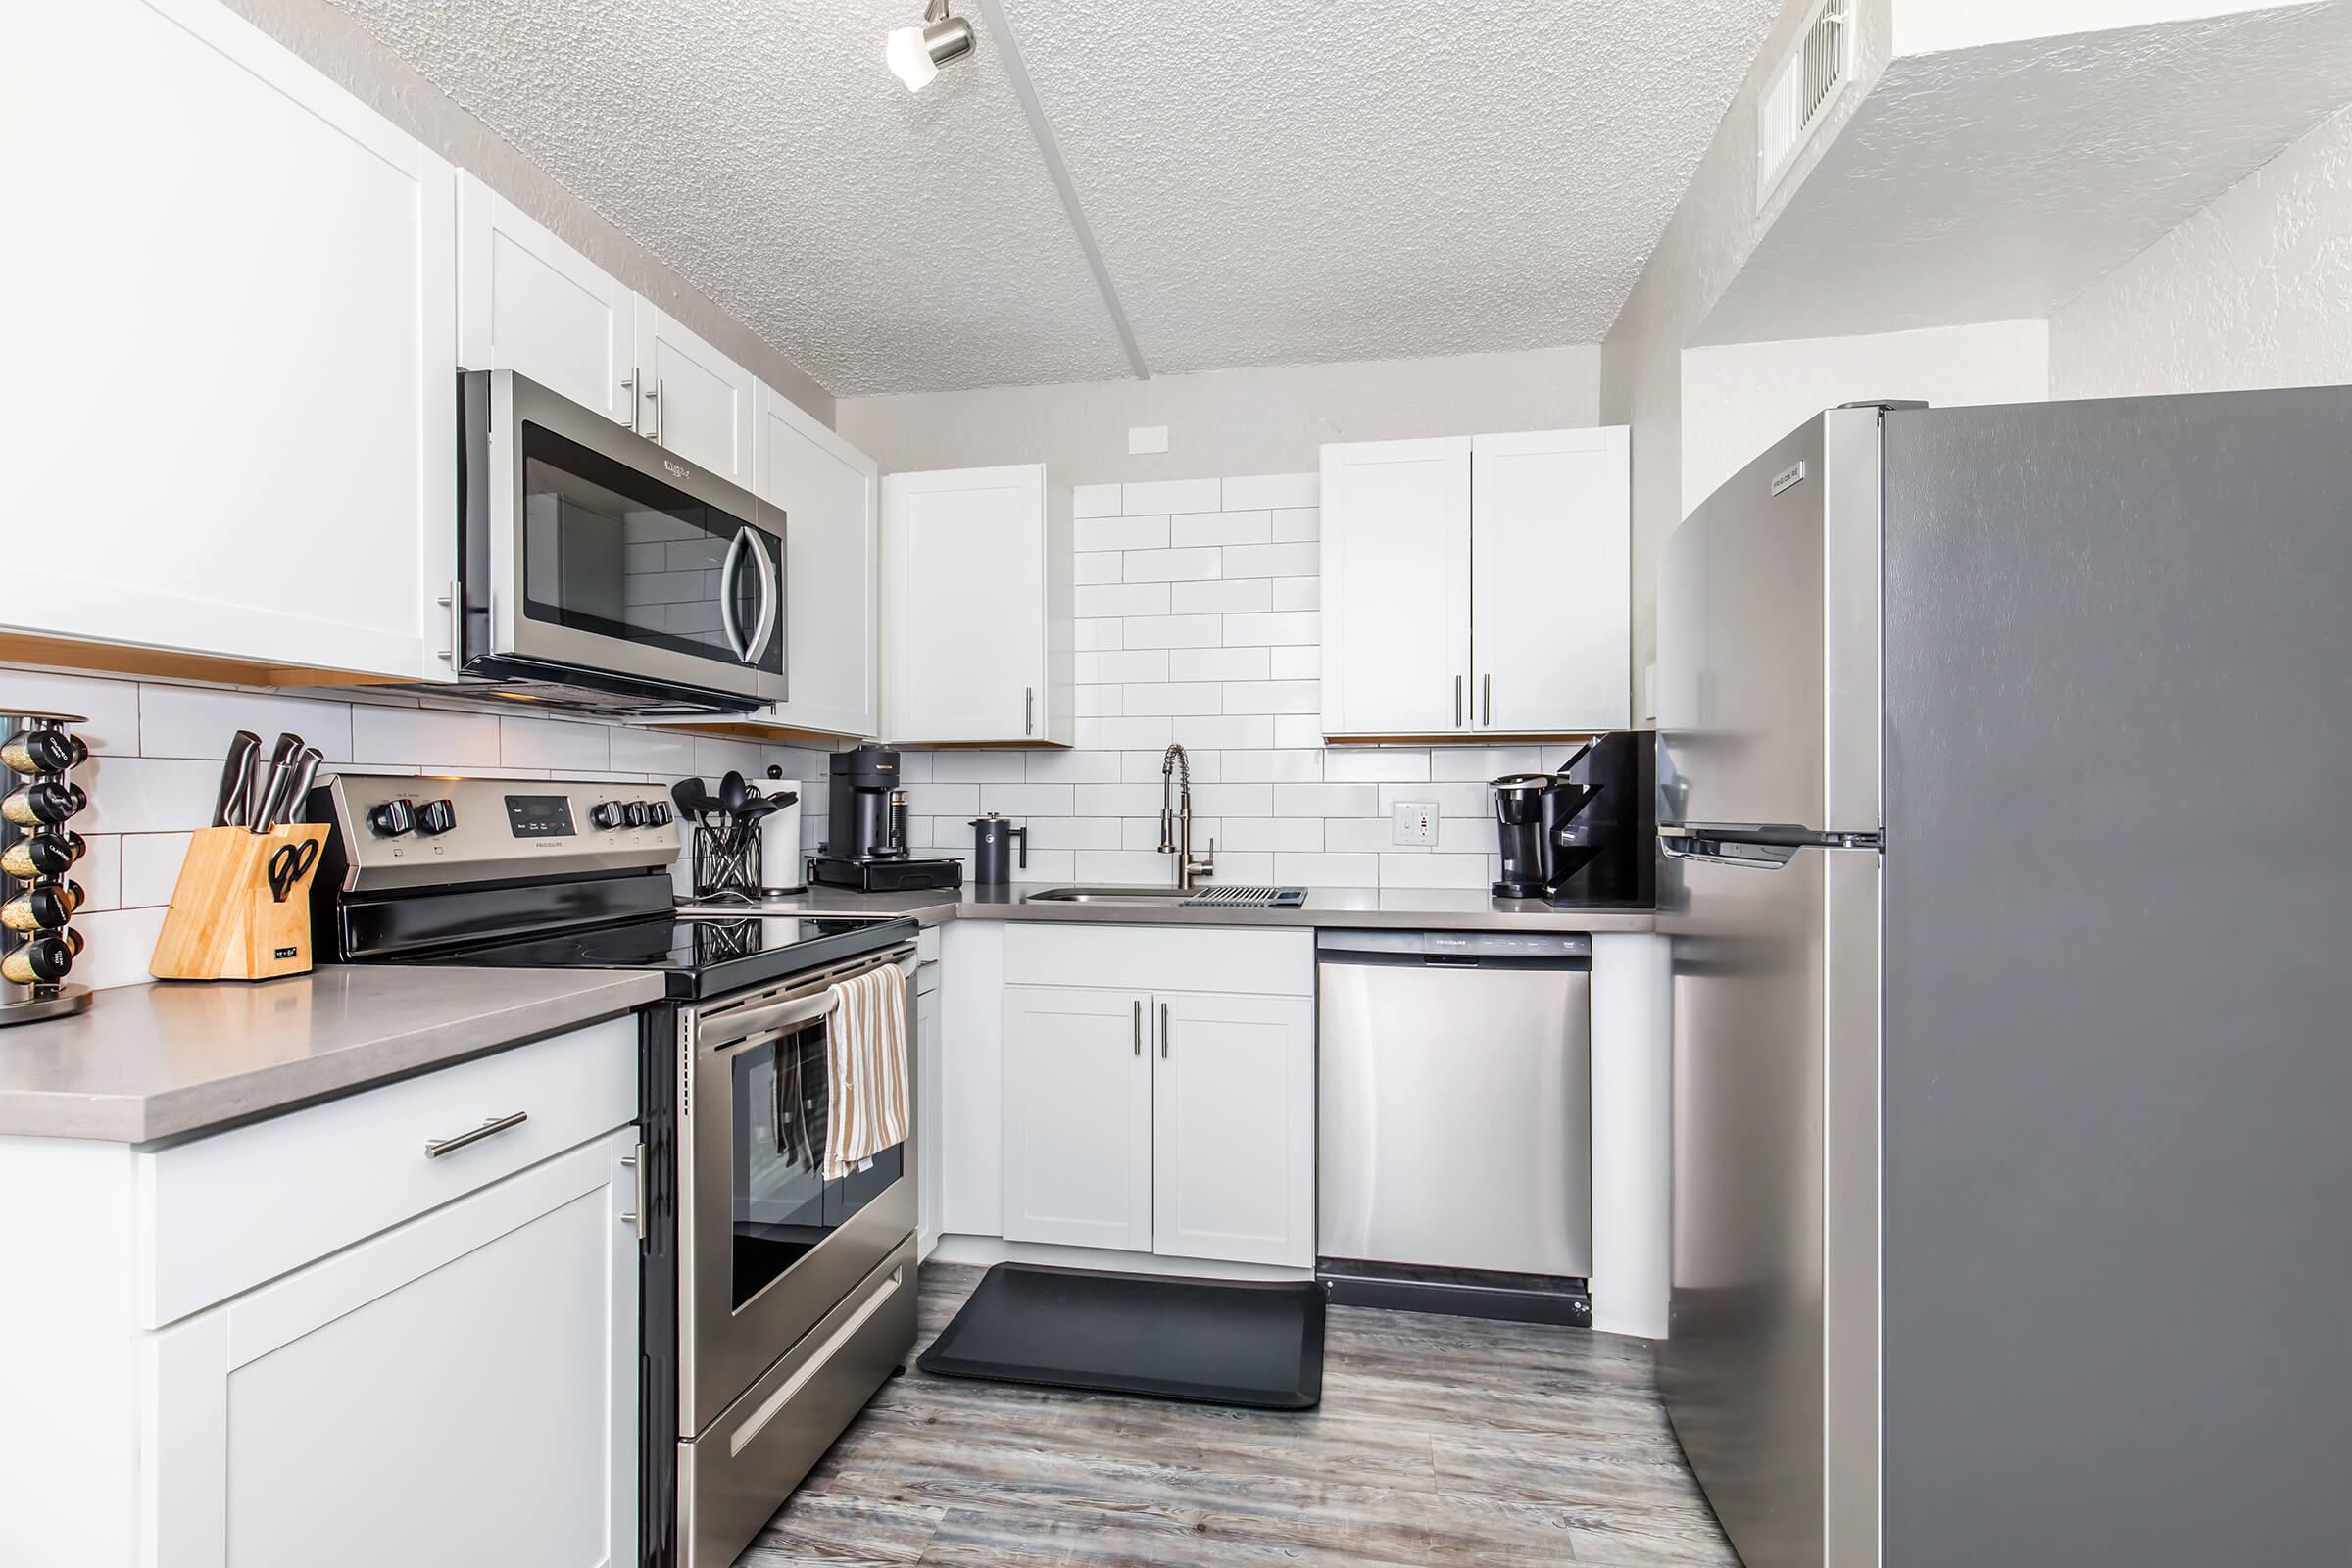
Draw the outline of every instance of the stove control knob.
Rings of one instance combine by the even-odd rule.
[[[425,836],[437,836],[453,829],[457,821],[453,802],[445,798],[424,803],[416,808],[416,830]]]
[[[648,803],[641,801],[626,803],[624,809],[624,814],[627,825],[633,828],[642,828],[650,824],[650,808]]]
[[[619,802],[604,802],[593,807],[590,815],[592,825],[601,830],[612,830],[622,826],[625,818],[624,807]]]
[[[373,832],[381,837],[396,837],[408,834],[416,827],[416,813],[412,802],[406,799],[395,799],[373,808],[368,811],[367,819]]]
[[[658,827],[668,826],[674,819],[674,813],[667,804],[654,801],[651,805],[651,825]]]

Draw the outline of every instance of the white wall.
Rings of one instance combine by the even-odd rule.
[[[2047,322],[2020,320],[1864,335],[1711,346],[1685,350],[1682,357],[1682,508],[1686,515],[1758,453],[1822,409],[1870,398],[1920,399],[1937,407],[2043,401],[2049,394],[2049,340]]]
[[[2352,382],[2352,109],[2313,130],[2186,221],[2056,313],[2049,322],[2050,384],[2053,397],[2080,398]]]
[[[1043,461],[1059,481],[1080,484],[1181,478],[1209,474],[1286,473],[1313,469],[1323,442],[1591,426],[1597,423],[1599,348],[1586,345],[1508,353],[1252,368],[1119,381],[843,399],[837,405],[836,429],[891,471]],[[1129,456],[1128,429],[1167,425],[1170,450],[1160,455]]]

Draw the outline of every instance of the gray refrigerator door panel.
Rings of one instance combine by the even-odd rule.
[[[2352,770],[2352,389],[2321,389],[1890,415],[1887,419],[1885,1266],[1886,1559],[1904,1568],[1980,1568],[1984,1563],[2310,1563],[2343,1560],[2345,1430],[2352,1381],[2343,1303],[2352,1294],[2346,956],[2352,946],[2352,836],[2337,830]]]
[[[1749,1568],[1821,1568],[1823,1542],[1823,1317],[1824,893],[1833,852],[1807,849],[1774,868],[1669,859],[1661,870],[1661,897],[1670,881],[1683,909],[1672,928],[1675,1058],[1674,1212],[1669,1338],[1657,1347],[1660,1381],[1675,1431],[1717,1514]]]
[[[1799,428],[1726,482],[1668,539],[1661,565],[1659,623],[1660,822],[1713,825],[1767,824],[1864,831],[1877,830],[1879,416],[1874,410],[1831,411]]]

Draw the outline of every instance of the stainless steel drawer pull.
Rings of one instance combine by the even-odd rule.
[[[1162,1002],[1159,1005],[1160,1039],[1160,1055],[1164,1059],[1168,1056],[1170,1036],[1169,1004]]]
[[[1482,677],[1482,712],[1481,725],[1492,726],[1492,673],[1489,672]]]
[[[1034,721],[1035,692],[1033,687],[1025,689],[1024,723],[1024,736],[1034,735]]]
[[[425,1141],[424,1152],[427,1158],[442,1156],[520,1125],[527,1121],[527,1112],[518,1111],[506,1116],[490,1118],[480,1126],[446,1139]]]
[[[1139,1057],[1143,1053],[1143,1002],[1139,999],[1133,1003],[1133,1054]]]
[[[645,1241],[647,1232],[646,1215],[646,1175],[643,1164],[644,1144],[640,1141],[630,1152],[620,1156],[620,1165],[632,1171],[634,1187],[634,1209],[618,1215],[620,1223],[632,1225],[637,1241]]]
[[[906,1283],[906,1269],[896,1269],[854,1314],[835,1331],[785,1383],[773,1392],[728,1438],[728,1457],[739,1457],[782,1408],[828,1365],[834,1356],[899,1293]]]
[[[1453,726],[1459,728],[1464,722],[1463,705],[1464,678],[1457,674],[1454,678],[1453,686],[1454,694],[1454,710]]]

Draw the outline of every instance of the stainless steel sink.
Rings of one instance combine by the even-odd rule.
[[[1087,903],[1176,903],[1195,896],[1200,890],[1180,890],[1172,887],[1113,886],[1074,886],[1054,888],[1027,895],[1025,902]]]

